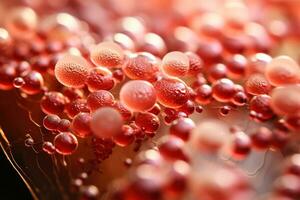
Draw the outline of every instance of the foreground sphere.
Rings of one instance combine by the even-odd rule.
[[[156,93],[154,88],[149,82],[141,80],[133,80],[135,81],[130,81],[123,85],[120,92],[120,100],[124,106],[130,110],[135,112],[139,112],[146,111],[152,108],[156,102]]]
[[[69,54],[67,54],[59,60],[55,66],[55,76],[59,82],[63,85],[68,87],[79,88],[84,86],[90,68],[90,64],[82,57]]]
[[[91,129],[92,130],[94,135],[99,138],[110,138],[119,134],[122,130],[123,120],[121,115],[116,109],[108,107],[102,107],[97,110],[92,114],[92,118],[90,123]]]

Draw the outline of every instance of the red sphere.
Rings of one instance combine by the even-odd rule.
[[[154,86],[157,95],[157,99],[159,103],[167,107],[173,108],[177,108],[183,105],[188,101],[189,95],[188,89],[184,82],[179,79],[175,78],[162,78],[162,79],[156,82]]]
[[[138,113],[135,118],[135,122],[137,126],[141,128],[143,131],[151,133],[156,132],[160,125],[160,121],[159,118],[155,115],[151,113],[147,112],[148,113]]]
[[[22,91],[27,94],[32,95],[36,94],[40,92],[44,84],[44,80],[42,76],[39,72],[33,71],[31,71],[23,77],[25,84],[21,87],[21,91]]]
[[[58,129],[57,128],[61,120],[59,116],[51,114],[46,116],[45,116],[43,120],[43,126],[48,130],[54,131]]]
[[[77,99],[75,100],[74,100],[68,104],[67,104],[65,108],[65,112],[67,113],[68,117],[73,118],[74,118],[74,116],[81,112],[88,112],[90,111],[87,105],[87,100],[83,99]]]
[[[224,78],[215,82],[212,87],[212,94],[215,99],[220,102],[229,102],[234,95],[235,93],[235,86],[233,82],[230,79]]]
[[[72,133],[68,132],[63,132],[55,136],[54,141],[54,145],[56,149],[56,151],[60,154],[65,155],[69,155],[73,153],[74,153],[78,146],[78,142],[77,139]]]
[[[143,53],[139,53],[131,55],[131,57],[127,58],[127,59],[122,68],[125,75],[131,79],[138,80],[146,80],[150,81],[155,80],[156,76],[156,75],[159,71],[159,66],[157,62],[157,58],[151,54],[150,53],[142,52]]]
[[[46,93],[41,100],[40,104],[41,106],[42,111],[47,114],[59,114],[63,112],[65,107],[66,101],[66,99],[62,93],[52,91]]]
[[[99,90],[89,94],[91,95],[89,95],[87,98],[87,104],[91,111],[93,112],[99,108],[101,107],[108,106],[113,106],[115,101],[114,98],[114,97],[109,91],[103,90]]]
[[[271,97],[267,95],[262,94],[264,95],[259,95],[252,98],[250,102],[250,108],[249,106],[250,111],[255,111],[258,115],[258,119],[263,120],[267,120],[272,118],[274,114],[271,108],[270,109]]]
[[[109,90],[113,88],[115,84],[112,74],[108,69],[100,67],[96,67],[98,68],[92,68],[94,69],[90,70],[89,74],[87,77],[86,83],[88,87],[89,91],[93,92],[97,90]]]
[[[71,128],[78,137],[85,138],[91,135],[92,133],[90,127],[91,115],[88,113],[82,113],[84,112],[77,114],[74,118],[71,125]]]
[[[179,119],[173,122],[170,128],[170,134],[178,137],[185,141],[187,141],[189,139],[191,132],[195,127],[195,125],[194,121],[189,118],[179,118]]]

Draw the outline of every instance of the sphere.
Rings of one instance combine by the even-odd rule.
[[[50,91],[52,92],[47,92],[42,98],[40,103],[42,111],[47,114],[59,114],[63,112],[65,107],[66,101],[66,99],[62,93],[58,92]]]
[[[157,81],[154,85],[155,91],[156,91],[157,97],[158,102],[164,106],[172,108],[177,108],[183,105],[188,101],[189,95],[188,89],[185,83],[179,79],[175,78],[161,78],[163,79]]]
[[[230,99],[234,96],[235,92],[235,86],[233,82],[229,79],[225,78],[222,78],[214,83],[212,87],[212,94],[215,99],[220,102],[226,102],[230,101]]]
[[[267,64],[265,74],[267,79],[272,85],[276,86],[280,86],[290,84],[299,83],[300,79],[300,69],[298,64],[291,58],[287,56],[281,56],[274,58],[272,61]]]
[[[46,116],[45,116],[43,120],[43,125],[47,130],[51,130],[52,131],[56,130],[61,120],[59,116],[51,114]]]
[[[96,138],[111,138],[119,134],[122,130],[123,120],[121,115],[116,109],[108,107],[102,107],[97,110],[92,114],[92,118],[90,124],[91,129]]]
[[[147,132],[152,133],[158,130],[159,126],[160,126],[160,122],[159,118],[155,115],[151,113],[147,112],[145,113],[138,113],[135,118],[135,122],[138,127],[142,129],[142,131],[143,131]]]
[[[44,84],[44,80],[42,76],[39,72],[33,71],[31,71],[23,77],[25,84],[21,87],[21,91],[27,94],[32,95],[36,94],[40,92],[41,92],[42,87]]]
[[[189,59],[187,55],[183,53],[178,51],[174,51],[167,54],[163,57],[162,64],[162,68],[164,72],[168,75],[178,77],[185,76],[189,70]]]
[[[151,83],[141,80],[134,80],[128,82],[123,85],[120,91],[120,100],[123,105],[128,109],[133,112],[141,112],[146,111],[152,108],[156,102],[156,93],[154,88]]]
[[[102,42],[94,47],[91,52],[91,56],[90,54],[91,59],[96,65],[105,67],[112,68],[120,66],[122,63],[124,58],[124,54],[122,48],[116,43],[109,41],[104,41],[106,42]]]
[[[78,146],[78,142],[77,139],[72,133],[68,132],[63,132],[55,136],[54,141],[54,145],[56,149],[57,153],[64,155],[69,155],[73,153],[74,153]]]
[[[196,150],[202,150],[208,152],[215,152],[219,150],[225,143],[226,139],[228,136],[228,129],[225,123],[220,120],[212,119],[208,119],[196,125],[196,127],[192,130],[191,134],[190,143],[192,148]]]
[[[54,72],[57,79],[61,84],[68,87],[79,88],[83,87],[87,78],[89,70],[91,66],[83,57],[68,54],[59,59],[55,66]]]
[[[181,139],[185,141],[187,141],[189,139],[191,132],[195,127],[196,126],[193,120],[189,118],[179,118],[179,119],[173,122],[170,128],[170,134],[180,138]]]
[[[103,90],[99,90],[92,93],[91,92],[87,98],[87,104],[90,109],[92,112],[96,110],[101,107],[106,106],[112,106],[114,103],[115,102],[114,97],[109,91]]]
[[[113,88],[115,84],[115,82],[112,76],[112,74],[107,68],[97,67],[92,69],[91,69],[87,78],[86,83],[88,87],[89,91],[93,92],[97,90],[109,90]]]
[[[82,113],[77,114],[74,118],[71,125],[71,128],[78,137],[85,138],[91,135],[92,133],[90,127],[91,115],[88,113],[80,112]]]
[[[126,61],[122,67],[123,71],[124,71],[125,75],[131,79],[138,80],[146,80],[150,81],[155,80],[157,72],[159,72],[159,67],[158,62],[156,57],[149,53],[143,52],[140,53],[132,54]]]
[[[260,74],[252,74],[254,75],[250,75],[247,81],[245,82],[245,86],[246,92],[252,95],[267,94],[270,92],[271,88],[271,86],[267,79],[266,79],[264,75]]]
[[[298,85],[287,85],[289,86],[278,87],[272,90],[271,95],[271,104],[270,102],[271,107],[276,114],[281,115],[300,115],[300,100],[299,102],[300,94],[300,86]]]

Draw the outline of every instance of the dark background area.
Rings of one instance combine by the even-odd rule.
[[[0,199],[3,200],[10,200],[14,199],[23,200],[32,200],[32,199],[31,195],[26,186],[15,170],[13,168],[5,156],[2,150],[0,148]]]

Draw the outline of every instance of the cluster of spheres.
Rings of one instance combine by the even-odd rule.
[[[85,180],[94,176],[96,167],[85,168],[77,178],[70,180],[82,200],[96,199],[125,200],[293,200],[300,199],[300,154],[299,150],[300,114],[300,19],[299,14],[294,8],[300,6],[296,1],[258,1],[226,0],[204,7],[209,1],[157,1],[141,3],[140,9],[147,17],[125,16],[135,9],[133,5],[119,5],[107,3],[105,12],[99,16],[98,26],[92,15],[82,8],[77,17],[64,13],[40,16],[34,9],[43,11],[49,2],[44,5],[26,3],[31,7],[15,7],[1,24],[0,33],[0,89],[4,91],[13,90],[18,92],[22,98],[37,100],[44,115],[41,126],[48,139],[42,142],[41,151],[50,156],[60,155],[64,157],[80,155],[78,159],[84,165],[84,152],[91,150],[94,160],[93,165],[99,165],[114,154],[114,148],[134,149],[135,156],[128,156],[123,165],[128,168],[127,173],[111,181],[106,188],[98,188],[96,183],[86,185]],[[277,170],[270,178],[269,185],[257,186],[257,176],[268,176],[257,172],[252,175],[241,165],[249,160],[262,160],[261,155],[271,152],[284,158],[276,162]],[[34,138],[26,136],[25,145],[31,148],[35,143]],[[96,4],[91,2],[91,6],[84,5],[90,9]],[[76,2],[83,7],[83,2]]]

